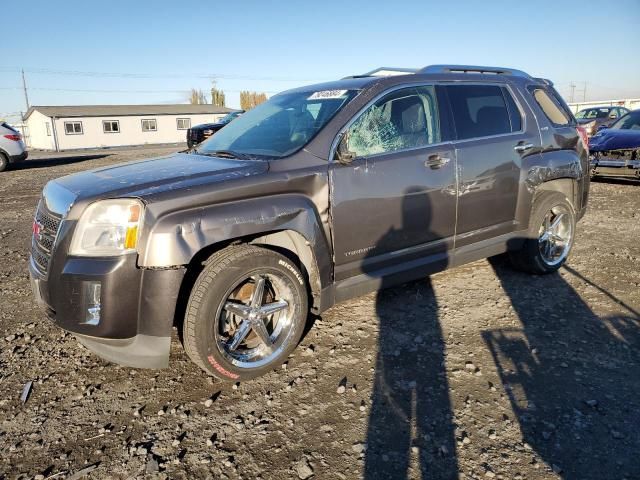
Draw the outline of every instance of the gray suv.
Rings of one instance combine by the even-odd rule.
[[[10,164],[25,160],[28,155],[28,153],[20,132],[15,129],[5,122],[0,122],[0,172],[6,170]]]
[[[107,167],[60,178],[47,183],[35,214],[30,271],[34,293],[55,323],[103,358],[125,365],[154,368],[167,366],[173,326],[177,326],[186,353],[206,372],[224,380],[239,381],[258,376],[283,362],[300,341],[310,311],[317,314],[346,299],[479,259],[508,252],[516,267],[536,275],[556,271],[565,261],[574,242],[576,221],[585,213],[589,188],[587,138],[550,82],[516,70],[486,67],[439,65],[385,77],[376,72],[283,92],[242,116],[195,149],[161,158]]]

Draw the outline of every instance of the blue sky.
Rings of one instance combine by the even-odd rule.
[[[509,66],[551,79],[568,101],[571,81],[576,82],[575,98],[581,100],[585,81],[587,100],[640,96],[640,0],[580,1],[565,0],[528,2],[522,1],[364,1],[270,2],[246,0],[232,2],[120,1],[99,2],[67,0],[62,2],[24,0],[3,13],[3,45],[0,61],[0,116],[25,110],[19,68],[25,68],[31,105],[126,103],[185,103],[190,87],[209,89],[213,77],[226,93],[228,106],[239,107],[239,90],[246,89],[274,93],[289,88],[364,72],[379,66],[417,67],[437,63],[454,63]],[[80,72],[67,76],[55,72]]]

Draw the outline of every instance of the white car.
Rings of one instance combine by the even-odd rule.
[[[0,172],[5,171],[10,164],[25,160],[29,154],[23,141],[22,136],[19,132],[5,122],[0,122]]]

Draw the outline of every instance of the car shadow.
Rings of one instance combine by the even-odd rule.
[[[376,313],[379,324],[378,344],[373,391],[367,430],[364,473],[364,479],[399,479],[413,477],[411,465],[419,465],[422,478],[459,478],[452,408],[445,366],[445,344],[439,318],[438,305],[430,278],[383,290],[391,284],[388,279],[382,277],[380,289],[376,295]],[[424,232],[429,232],[431,209],[428,196],[416,189],[407,191],[402,202],[403,224],[398,228],[392,228],[381,238],[376,247],[365,260],[364,265],[390,248],[401,238],[406,237],[403,226],[415,225],[415,218],[423,219]],[[364,272],[373,277],[380,276],[380,270],[364,267]],[[446,262],[446,249],[439,252]]]
[[[616,299],[623,314],[603,317],[593,312],[580,296],[558,273],[534,278],[514,271],[505,264],[504,257],[493,257],[490,262],[521,323],[521,327],[483,331],[483,337],[492,354],[507,395],[517,418],[524,441],[562,478],[586,480],[640,478],[640,436],[637,429],[640,424],[640,317],[635,309]],[[612,295],[567,266],[568,271],[613,299]]]
[[[92,154],[88,155],[80,155],[56,157],[30,159],[11,165],[11,170],[23,170],[45,168],[59,166],[104,158],[110,156],[110,154]]]
[[[640,179],[635,178],[621,177],[613,177],[598,176],[591,178],[591,182],[596,183],[604,183],[616,185],[623,185],[640,186]]]

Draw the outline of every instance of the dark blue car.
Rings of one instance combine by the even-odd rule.
[[[640,110],[635,110],[622,117],[608,128],[603,128],[594,136],[590,139],[590,143],[592,176],[617,176],[640,178]]]

